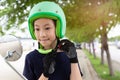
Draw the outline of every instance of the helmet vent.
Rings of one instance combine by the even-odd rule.
[[[58,13],[58,11],[55,12]]]
[[[38,11],[41,11],[41,9],[38,9]]]

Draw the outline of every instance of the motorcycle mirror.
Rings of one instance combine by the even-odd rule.
[[[0,39],[0,55],[6,59],[4,60],[11,61],[15,61],[19,59],[22,55],[23,49],[22,51],[22,46],[20,40],[16,37],[12,35],[4,35],[6,36],[2,36]]]

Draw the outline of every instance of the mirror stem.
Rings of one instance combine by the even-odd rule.
[[[25,77],[20,74],[9,62],[5,59],[4,59],[7,64],[20,76],[23,80],[26,80]]]

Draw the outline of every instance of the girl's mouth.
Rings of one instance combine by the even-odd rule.
[[[48,41],[50,39],[43,39],[39,41],[42,43],[44,43]]]

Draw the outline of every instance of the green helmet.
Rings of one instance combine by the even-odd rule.
[[[63,38],[65,34],[66,28],[66,21],[65,16],[63,11],[59,5],[53,2],[43,1],[45,2],[41,2],[36,5],[31,9],[28,20],[28,24],[30,33],[33,39],[36,39],[34,32],[34,25],[33,25],[35,20],[41,18],[47,18],[51,19],[56,20],[56,36],[59,38]]]

